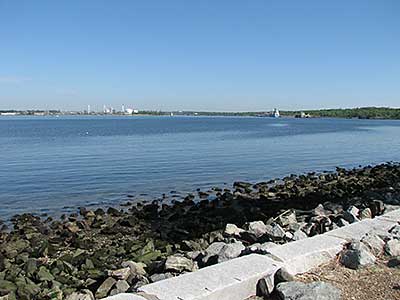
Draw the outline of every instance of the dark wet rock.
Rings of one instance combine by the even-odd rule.
[[[393,257],[387,262],[387,266],[391,268],[397,267],[398,269],[400,266],[400,256],[395,256],[397,257]]]
[[[349,207],[350,208],[344,212],[343,217],[347,222],[352,223],[360,221],[358,217],[359,211],[360,210],[357,207],[353,206]]]
[[[295,277],[288,272],[285,268],[282,268],[278,269],[274,276],[274,281],[275,285],[276,285],[283,282],[290,282],[295,280]]]
[[[274,286],[274,281],[273,277],[269,276],[266,276],[266,277],[259,279],[256,286],[256,295],[260,297],[269,298],[272,293],[274,289],[275,285]]]

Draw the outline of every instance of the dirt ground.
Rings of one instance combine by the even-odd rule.
[[[296,276],[296,280],[308,283],[316,281],[322,281],[330,283],[339,288],[342,292],[342,300],[365,300],[369,299],[378,300],[400,300],[400,266],[395,268],[390,268],[386,266],[386,261],[379,260],[374,266],[358,270],[352,270],[342,266],[338,262],[334,262],[324,265],[304,274]],[[254,296],[246,300],[262,300],[262,298]],[[277,299],[273,297],[269,299]]]
[[[335,262],[325,265],[305,274],[298,275],[297,280],[305,282],[322,281],[330,283],[338,287],[342,292],[342,300],[363,300],[367,299],[382,300],[400,300],[400,267],[394,268],[390,268],[386,266],[386,261],[379,260],[375,265],[364,269],[357,270],[353,270],[346,268]]]

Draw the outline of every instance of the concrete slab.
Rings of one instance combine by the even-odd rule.
[[[147,300],[147,299],[138,295],[134,294],[120,293],[122,294],[117,294],[117,295],[104,298],[101,300]]]
[[[147,294],[156,296],[161,300],[198,300],[203,299],[214,300],[243,300],[256,293],[256,285],[259,279],[263,277],[272,276],[281,265],[281,264],[265,256],[256,254],[252,254],[202,269],[193,273],[186,274],[144,286],[139,290]]]
[[[309,238],[289,243],[276,247],[270,249],[269,252],[274,256],[283,261],[287,271],[293,275],[306,272],[315,267],[331,260],[343,249],[343,245],[347,242],[346,239],[339,238],[323,234]]]
[[[392,211],[383,215],[377,218],[382,218],[392,220],[398,222],[400,222],[400,209],[399,209]]]

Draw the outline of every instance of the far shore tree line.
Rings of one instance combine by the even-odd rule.
[[[293,111],[280,111],[281,116],[290,117],[299,116],[303,114],[312,117],[347,118],[372,119],[400,119],[400,108],[378,107],[361,107],[363,108],[328,109]],[[197,111],[152,111],[148,110],[146,111],[139,111],[138,115],[156,115],[160,116],[167,115],[181,115],[204,116],[267,116],[266,112],[219,112]],[[82,114],[79,112],[63,112],[59,110],[28,110],[24,111],[12,110],[0,110],[0,114],[5,113],[14,113],[22,115],[33,115],[38,113],[53,114]],[[91,113],[94,114],[102,114],[100,113]]]

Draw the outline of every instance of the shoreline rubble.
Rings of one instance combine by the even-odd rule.
[[[232,189],[214,189],[215,194],[198,191],[199,201],[195,201],[195,195],[189,195],[181,202],[177,201],[169,205],[156,200],[149,204],[131,203],[115,208],[90,210],[81,207],[78,213],[73,213],[60,219],[42,219],[31,214],[16,215],[11,219],[13,226],[9,231],[4,224],[0,234],[0,299],[44,299],[91,300],[126,292],[134,292],[143,285],[165,279],[251,253],[268,254],[268,249],[277,245],[319,234],[365,219],[381,215],[393,205],[400,205],[400,166],[394,162],[380,165],[348,170],[340,168],[334,173],[310,173],[306,175],[292,175],[275,182],[265,182],[254,184],[243,182],[235,182]],[[385,251],[397,253],[397,248],[393,247]]]

